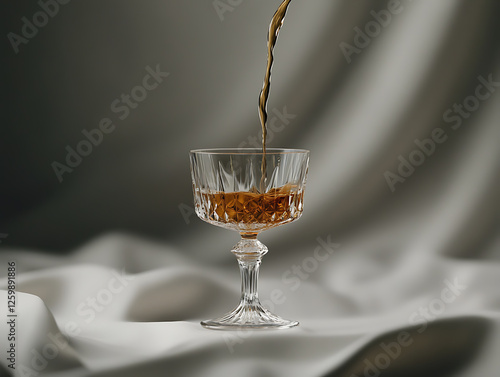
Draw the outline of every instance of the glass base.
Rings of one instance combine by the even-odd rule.
[[[255,329],[285,329],[297,326],[300,322],[286,320],[270,312],[259,304],[260,305],[244,305],[240,304],[236,309],[220,318],[200,322],[202,326],[209,329],[224,330]]]
[[[212,320],[202,321],[201,325],[206,328],[219,330],[260,329],[285,329],[297,326],[298,322],[284,319],[272,313],[261,305],[258,297],[257,286],[258,274],[262,256],[266,254],[268,250],[266,246],[256,239],[256,235],[251,236],[242,236],[242,239],[235,245],[231,251],[237,257],[241,275],[241,298],[238,307],[231,312],[221,317]]]

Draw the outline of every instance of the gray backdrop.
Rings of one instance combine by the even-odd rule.
[[[5,76],[1,158],[1,232],[9,234],[7,244],[65,251],[101,233],[118,230],[174,241],[203,232],[216,233],[190,215],[188,226],[178,205],[192,205],[187,153],[191,148],[230,147],[255,143],[260,137],[256,106],[265,68],[267,26],[280,1],[241,1],[216,10],[215,1],[73,1],[59,7],[58,12],[26,43],[17,42],[17,55],[9,38],[4,38]],[[269,110],[289,113],[291,119],[275,122],[277,131],[270,141],[270,146],[308,148],[313,152],[305,215],[295,229],[276,230],[285,238],[328,232],[338,238],[349,232],[361,232],[385,221],[408,222],[419,216],[444,216],[442,198],[474,202],[450,235],[450,252],[462,253],[479,244],[485,249],[493,240],[497,200],[494,183],[498,176],[498,158],[480,160],[479,153],[487,147],[480,135],[493,142],[498,123],[494,114],[498,96],[494,95],[463,119],[460,129],[453,130],[456,120],[445,122],[445,112],[474,93],[480,76],[498,78],[498,4],[494,1],[402,1],[389,21],[384,21],[387,1],[295,1],[291,7],[277,47]],[[404,183],[391,176],[396,188],[392,193],[384,173],[397,173],[400,155],[407,159],[416,146],[413,139],[427,139],[438,126],[446,131],[447,141],[436,148]],[[72,172],[62,172],[62,183],[54,172],[53,161],[66,164],[67,147],[76,148],[85,137],[81,131],[97,128],[104,117],[112,120],[115,127]],[[23,17],[32,21],[41,6],[22,2],[8,7],[7,31],[22,36]],[[142,83],[147,66],[170,74],[154,89],[145,93],[137,88],[130,106],[120,98]],[[376,37],[357,37],[356,27]],[[380,27],[380,22],[369,12],[377,12],[385,27]],[[485,182],[473,177],[483,171]],[[451,226],[444,218],[440,226]]]

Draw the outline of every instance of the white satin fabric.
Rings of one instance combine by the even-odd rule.
[[[345,245],[329,245],[327,236],[322,246],[299,250],[294,258],[270,268],[264,266],[260,283],[261,299],[278,314],[301,321],[299,327],[288,330],[244,332],[213,331],[202,328],[198,322],[231,309],[238,301],[237,263],[226,268],[205,267],[195,260],[182,257],[181,251],[128,236],[113,234],[95,240],[67,257],[53,257],[25,252],[2,253],[2,265],[13,259],[19,267],[17,283],[17,375],[80,376],[215,376],[236,374],[247,376],[371,376],[375,375],[444,376],[495,376],[500,365],[497,355],[500,350],[500,293],[497,288],[500,274],[500,266],[489,261],[457,261],[430,254],[377,248],[377,236]],[[290,273],[294,265],[302,267],[299,274]],[[2,321],[2,335],[6,335],[7,329]]]

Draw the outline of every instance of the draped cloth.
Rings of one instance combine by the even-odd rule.
[[[229,251],[238,234],[202,223],[193,212],[187,152],[194,148],[253,146],[260,138],[256,104],[265,66],[265,30],[280,1],[178,1],[71,3],[60,6],[58,14],[15,55],[37,79],[18,83],[25,100],[40,102],[46,142],[32,143],[32,136],[12,137],[12,145],[24,162],[25,180],[12,176],[4,181],[16,203],[33,197],[21,210],[7,204],[0,229],[1,363],[4,375],[27,376],[318,376],[475,376],[496,377],[500,368],[500,196],[500,126],[499,4],[494,0],[292,1],[278,42],[269,107],[270,145],[309,149],[312,153],[302,218],[258,236],[271,250],[263,259],[259,283],[260,298],[265,306],[283,317],[301,322],[295,329],[270,331],[217,331],[201,328],[199,321],[219,316],[237,306],[240,288],[237,264]],[[106,117],[117,127],[59,182],[51,164],[55,160],[65,163],[66,145],[75,147]],[[15,317],[8,317],[9,288],[7,279],[9,262],[16,267]],[[12,344],[15,350],[15,371],[8,367]],[[152,71],[168,72],[153,85]],[[127,105],[121,94],[130,95],[136,106]],[[34,131],[36,124],[24,123],[25,129]],[[7,341],[12,327],[16,340]]]

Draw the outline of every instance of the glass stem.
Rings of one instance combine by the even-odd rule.
[[[247,306],[260,305],[258,294],[258,279],[259,269],[261,262],[261,257],[253,261],[243,260],[238,260],[240,268],[241,276],[241,304]]]
[[[268,251],[267,247],[257,240],[256,236],[250,238],[244,236],[236,246],[232,250],[233,254],[237,257],[241,275],[241,300],[240,305],[247,306],[260,306],[258,295],[258,276],[262,258]]]

